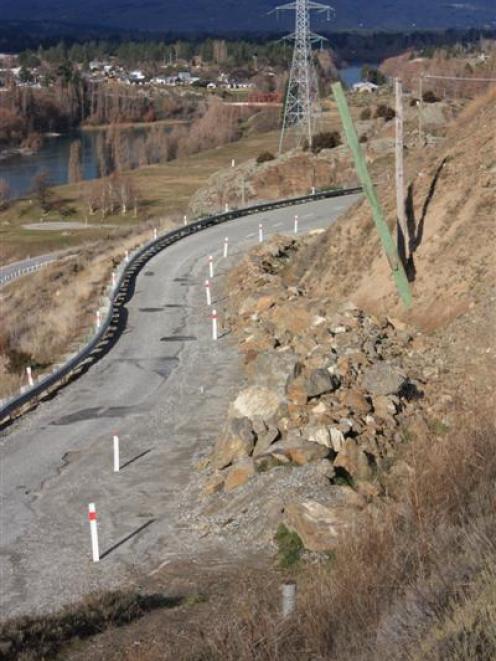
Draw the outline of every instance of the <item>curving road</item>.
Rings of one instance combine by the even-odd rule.
[[[0,268],[0,287],[14,281],[23,276],[36,271],[61,258],[65,251],[59,251],[61,252],[56,252],[10,263]]]
[[[214,344],[203,284],[207,274],[207,255],[213,254],[217,263],[212,294],[220,309],[222,273],[258,240],[258,224],[263,221],[265,234],[292,231],[294,212],[299,214],[301,232],[328,226],[360,196],[346,196],[250,216],[197,233],[167,248],[148,263],[138,277],[134,296],[127,306],[128,318],[125,330],[113,349],[86,373],[53,398],[0,434],[0,616],[53,609],[94,589],[115,586],[172,559],[214,557],[221,562],[223,551],[189,530],[184,493],[194,494],[193,461],[207,453],[222,424],[226,409],[242,378],[238,353],[226,335]],[[97,504],[102,562],[92,564],[86,511],[89,502]],[[112,432],[120,435],[122,470],[115,475],[112,470]],[[231,255],[227,261],[221,258],[224,235],[230,237]]]

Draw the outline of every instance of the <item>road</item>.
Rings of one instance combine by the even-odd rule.
[[[221,277],[258,238],[258,225],[262,221],[266,237],[275,232],[292,232],[294,212],[299,214],[301,232],[328,226],[359,196],[348,196],[250,216],[202,231],[170,246],[147,263],[137,279],[135,294],[127,305],[128,318],[124,332],[113,348],[90,370],[36,410],[20,419],[0,435],[0,615],[49,610],[77,599],[93,589],[117,586],[172,559],[214,557],[220,560],[226,551],[204,541],[188,527],[186,493],[195,495],[193,462],[207,453],[221,429],[227,407],[243,379],[239,354],[227,334],[214,343],[204,289],[209,253],[215,256],[216,272],[213,283],[213,302],[221,309]],[[96,502],[102,560],[92,564],[87,509],[89,502]],[[123,469],[118,474],[112,471],[112,432],[120,434]],[[227,261],[222,259],[223,237],[229,236],[231,253]]]
[[[61,257],[62,253],[52,253],[43,255],[11,263],[0,268],[0,287],[17,279],[27,274],[37,270]]]

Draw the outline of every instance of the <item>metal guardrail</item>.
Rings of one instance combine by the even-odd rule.
[[[13,271],[8,272],[4,276],[0,271],[0,287],[21,277],[30,273],[32,273],[42,269],[46,267],[50,264],[57,260],[57,258],[50,258],[28,266],[20,266]]]
[[[36,404],[39,398],[45,394],[59,388],[77,372],[96,361],[97,357],[92,357],[101,346],[112,340],[117,330],[120,310],[129,299],[132,286],[136,277],[145,264],[154,256],[170,245],[194,233],[225,222],[257,213],[319,200],[349,195],[361,192],[360,186],[354,188],[320,191],[310,195],[264,203],[203,218],[169,232],[148,243],[131,257],[128,262],[121,263],[119,276],[110,294],[105,316],[95,334],[84,347],[51,373],[41,378],[32,386],[0,405],[0,428],[12,419],[22,414],[21,409]]]

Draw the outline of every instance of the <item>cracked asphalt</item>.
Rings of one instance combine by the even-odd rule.
[[[292,232],[294,213],[300,216],[300,232],[326,227],[360,197],[356,195],[310,203],[246,217],[200,232],[170,246],[148,262],[137,278],[135,294],[128,303],[128,324],[115,346],[82,376],[0,434],[0,616],[50,611],[81,598],[90,591],[138,583],[141,576],[172,560],[187,559],[220,563],[228,560],[233,551],[211,541],[204,541],[199,531],[193,530],[187,518],[188,498],[196,497],[194,463],[207,453],[223,425],[225,413],[243,378],[239,355],[221,324],[220,340],[211,340],[211,326],[203,282],[208,276],[208,254],[215,255],[215,275],[212,288],[213,304],[221,308],[222,276],[258,238],[258,223],[263,222],[265,238],[276,232]],[[92,563],[87,508],[91,501],[97,506],[101,562]],[[112,433],[119,433],[122,471],[113,474]],[[223,237],[230,238],[230,257],[222,260]]]

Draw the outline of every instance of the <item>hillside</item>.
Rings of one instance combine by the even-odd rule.
[[[97,0],[90,0],[84,6],[72,0],[49,0],[43,4],[29,0],[3,3],[2,20],[22,20],[51,21],[56,16],[59,23],[86,25],[95,21],[99,26],[153,31],[199,33],[227,31],[241,33],[256,31],[270,32],[289,25],[286,18],[278,24],[274,16],[268,17],[266,13],[278,4],[271,0],[258,0],[248,3],[238,3],[227,0],[215,3],[210,0],[189,0],[185,2],[170,0],[166,5],[158,0],[149,0],[145,3],[131,2],[124,0],[110,0],[103,4]],[[391,4],[385,0],[374,0],[365,4],[362,0],[337,0],[332,3],[336,10],[336,17],[331,26],[338,29],[361,28],[402,29],[490,26],[494,18],[492,0],[481,0],[476,4],[447,3],[422,0],[414,4],[407,0],[398,0],[391,11]],[[321,28],[325,21],[316,19],[315,24]]]

